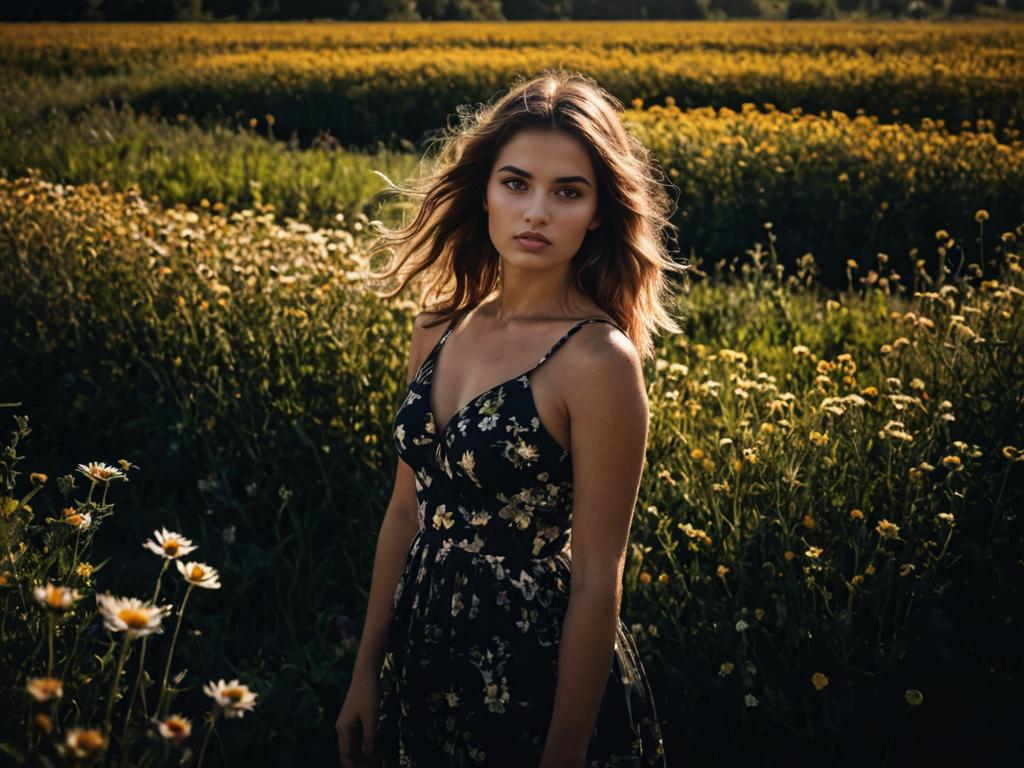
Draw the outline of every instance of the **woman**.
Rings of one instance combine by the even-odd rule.
[[[645,453],[648,413],[641,359],[652,355],[652,329],[680,330],[667,310],[670,272],[686,272],[669,258],[664,244],[671,204],[648,153],[620,124],[621,103],[583,75],[548,72],[518,86],[470,119],[442,148],[439,172],[405,193],[423,198],[416,218],[405,228],[383,233],[382,244],[395,243],[402,257],[379,276],[402,275],[392,297],[419,273],[434,275],[430,291],[440,302],[414,319],[406,396],[393,421],[393,435],[400,460],[392,498],[379,534],[366,621],[348,693],[337,722],[342,765],[567,767],[665,766],[660,728],[646,675],[619,613],[622,572]]]

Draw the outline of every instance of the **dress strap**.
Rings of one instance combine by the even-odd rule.
[[[558,339],[548,351],[527,373],[531,372],[545,362],[575,333],[586,324],[597,322],[606,322],[621,330],[617,323],[603,317],[595,317],[581,320],[576,323]]]
[[[456,326],[461,320],[466,313],[462,312],[458,313],[453,317],[444,333],[440,337],[427,357],[425,361],[432,358],[436,355]]]

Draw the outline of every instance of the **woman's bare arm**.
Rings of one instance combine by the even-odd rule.
[[[399,457],[392,495],[379,531],[366,616],[352,676],[370,675],[376,678],[379,672],[388,631],[393,615],[392,601],[408,552],[411,541],[419,527],[418,508],[413,470]],[[432,316],[422,312],[415,320],[410,349],[407,381],[411,381],[428,349],[426,336],[438,334],[437,328],[423,329],[422,322]]]
[[[580,382],[600,382],[600,386],[580,386],[574,389],[570,407],[574,489],[571,544],[571,590],[560,642],[555,703],[540,767],[582,768],[611,670],[621,599],[621,584],[629,533],[645,457],[649,415],[641,361],[623,333],[601,327],[591,334],[590,345],[577,345],[572,351],[574,371]]]

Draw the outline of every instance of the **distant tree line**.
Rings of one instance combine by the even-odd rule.
[[[38,0],[32,3],[6,4],[0,9],[0,21],[114,21],[330,19],[360,21],[474,20],[641,19],[700,19],[710,17],[750,18],[762,15],[762,0]],[[786,15],[792,18],[830,18],[840,11],[862,10],[872,14],[917,15],[924,11],[967,14],[976,11],[979,3],[1005,8],[1020,9],[1024,0],[788,0]]]

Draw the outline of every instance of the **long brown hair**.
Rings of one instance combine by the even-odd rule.
[[[682,331],[667,307],[672,300],[667,272],[686,273],[691,265],[671,259],[668,243],[676,241],[675,230],[669,219],[675,207],[664,185],[665,176],[651,152],[625,129],[619,116],[624,104],[583,74],[549,69],[533,79],[517,78],[507,93],[476,109],[459,108],[462,125],[442,132],[434,172],[387,191],[423,200],[412,222],[394,230],[378,227],[379,237],[368,254],[395,246],[385,270],[369,275],[383,280],[397,276],[398,286],[377,295],[391,299],[419,274],[430,281],[420,296],[420,305],[427,305],[429,296],[437,300],[429,309],[441,316],[437,323],[476,306],[498,286],[500,256],[489,237],[486,213],[481,207],[492,167],[503,145],[520,129],[537,128],[561,130],[579,139],[588,152],[596,173],[601,225],[587,233],[571,264],[575,284],[626,332],[643,359],[654,356],[653,334],[658,327],[676,333]]]

